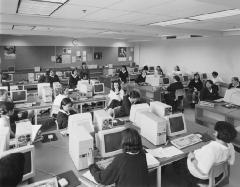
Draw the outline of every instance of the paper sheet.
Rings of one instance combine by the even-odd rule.
[[[164,148],[160,147],[155,149],[147,149],[147,152],[154,156],[155,157],[162,158],[167,157],[171,157],[181,154],[183,154],[183,151],[182,151],[177,148],[173,146],[171,146]]]
[[[158,167],[157,166],[159,165],[159,161],[149,153],[146,153],[146,157],[148,168]]]
[[[92,175],[89,170],[82,175],[82,176],[94,183],[97,184],[98,184],[95,180],[93,176]]]

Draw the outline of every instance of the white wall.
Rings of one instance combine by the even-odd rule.
[[[229,82],[232,76],[236,76],[240,77],[240,36],[227,36],[229,37],[214,38],[182,39],[162,40],[155,42],[144,42],[137,44],[139,49],[139,58],[135,58],[136,63],[141,66],[148,65],[155,65],[153,66],[159,65],[163,68],[165,72],[172,73],[174,65],[179,65],[181,69],[185,72],[189,73],[194,72],[205,72],[210,73],[214,70],[217,71],[224,80],[224,81]]]

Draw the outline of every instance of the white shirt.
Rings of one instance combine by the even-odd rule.
[[[208,175],[210,171],[210,170],[215,163],[218,163],[229,160],[228,161],[232,166],[235,160],[235,152],[234,148],[232,144],[227,144],[227,146],[225,146],[220,143],[216,141],[211,141],[210,143],[197,150],[194,151],[195,158],[197,162],[197,166],[202,173],[199,172],[195,167],[192,161],[188,158],[187,162],[188,168],[190,172],[193,176],[198,178],[201,179],[208,179]]]
[[[118,92],[120,93],[118,94],[112,90],[110,90],[110,92],[108,96],[110,99],[110,101],[115,99],[116,100],[121,101],[123,98],[124,92],[122,89]]]
[[[68,96],[60,94],[58,95],[57,95],[53,103],[54,104],[52,105],[59,106],[60,108],[61,102],[64,98],[68,98],[66,97]]]
[[[173,71],[172,74],[175,75],[182,76],[182,71]]]
[[[10,132],[10,124],[9,117],[5,115],[1,115],[0,120],[0,132],[2,132],[5,130],[2,130],[8,128],[9,134]]]
[[[212,80],[214,84],[219,83],[224,81],[218,76],[216,78],[212,77]]]

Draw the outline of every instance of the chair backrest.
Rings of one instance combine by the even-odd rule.
[[[182,97],[183,98],[185,94],[184,91],[184,89],[177,89],[175,93],[175,100],[178,100],[179,97]]]
[[[224,180],[228,175],[229,169],[228,165],[228,161],[223,161],[225,162],[218,163],[213,165],[212,169],[210,170],[209,177],[209,186],[207,187],[214,187]],[[218,180],[216,182],[216,178],[220,176],[222,173],[222,177]]]

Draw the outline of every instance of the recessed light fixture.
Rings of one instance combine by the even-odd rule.
[[[235,28],[223,30],[224,32],[233,31],[240,31],[240,26],[239,28]]]
[[[105,31],[98,34],[103,35],[107,35],[116,34],[120,34],[120,32],[114,31]]]
[[[152,26],[167,26],[186,23],[197,21],[197,20],[185,18],[180,18],[182,19],[178,19],[166,21],[159,22],[150,24]]]
[[[204,14],[196,16],[190,17],[189,18],[191,19],[202,20],[200,21],[205,20],[219,18],[231,16],[240,15],[240,9],[231,9],[229,10],[221,11],[213,13]]]
[[[35,27],[34,26],[20,25],[14,25],[12,29],[12,30],[16,30],[14,29],[19,30],[31,30]]]

